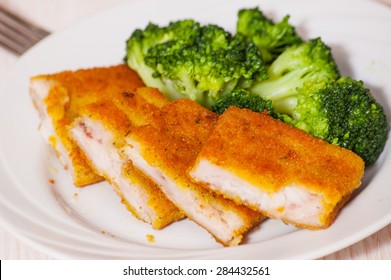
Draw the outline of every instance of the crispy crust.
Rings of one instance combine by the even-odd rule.
[[[109,131],[114,135],[114,144],[118,150],[122,150],[125,144],[124,137],[130,133],[138,125],[149,123],[151,121],[153,112],[157,110],[161,106],[168,103],[161,93],[152,88],[140,88],[130,92],[126,92],[116,96],[110,100],[106,100],[87,105],[79,112],[81,116],[87,116],[91,119],[99,122]],[[156,219],[151,222],[153,228],[159,229],[177,220],[184,218],[184,214],[163,194],[158,186],[149,178],[136,168],[135,168],[129,160],[123,167],[123,175],[132,183],[137,186],[142,186],[142,191],[148,198],[148,206],[153,210],[156,215]],[[121,197],[121,201],[134,216],[140,219],[139,211],[144,211],[141,209],[135,209],[127,200],[120,190],[117,184],[110,179],[106,174],[102,174],[94,168],[94,164],[89,162],[96,173],[104,177],[113,187],[117,194]]]
[[[187,175],[187,169],[192,164],[206,139],[207,139],[218,118],[216,114],[200,106],[196,103],[188,99],[179,99],[162,108],[153,115],[153,120],[150,125],[147,125],[136,128],[132,131],[131,138],[141,145],[142,155],[149,164],[158,168],[169,177],[174,179],[178,187],[190,190],[197,194],[197,198],[209,205],[217,204],[227,211],[233,211],[242,218],[245,222],[244,226],[233,233],[233,239],[229,242],[224,242],[214,235],[216,240],[226,246],[231,246],[236,245],[242,240],[242,235],[255,225],[265,218],[263,215],[248,208],[238,205],[232,201],[224,198],[216,193],[212,192],[193,182]],[[195,217],[187,215],[189,219],[196,221]],[[176,206],[184,211],[178,203]]]
[[[83,153],[81,153],[78,147],[69,136],[68,131],[68,127],[74,118],[78,116],[78,111],[86,105],[106,98],[110,99],[115,96],[124,92],[131,92],[144,85],[141,80],[135,72],[125,65],[121,64],[116,66],[85,69],[74,71],[66,71],[54,74],[34,76],[30,80],[30,84],[41,83],[48,85],[49,91],[44,101],[47,113],[51,120],[56,135],[51,137],[52,141],[50,143],[58,155],[60,154],[58,140],[65,147],[72,166],[72,175],[75,186],[83,186],[100,181],[103,179],[94,173],[91,169]],[[39,107],[35,100],[35,107]],[[31,94],[33,94],[32,90],[33,86],[31,86]]]
[[[364,173],[364,163],[362,159],[351,151],[328,143],[264,114],[256,113],[246,109],[231,107],[221,116],[213,131],[200,152],[194,166],[204,159],[224,169],[264,191],[271,193],[276,192],[282,188],[292,185],[305,187],[310,193],[320,194],[323,198],[323,203],[326,215],[322,218],[322,228],[329,226],[337,214],[339,209],[345,204],[354,190],[360,186],[362,177]],[[270,217],[270,213],[253,205],[248,205],[257,209]],[[302,227],[308,227],[308,225],[298,224],[290,220],[284,221]],[[230,197],[245,204],[239,197]]]

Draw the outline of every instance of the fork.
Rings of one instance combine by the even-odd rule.
[[[0,46],[1,46],[16,55],[20,56],[39,41],[46,37],[49,33],[49,32],[12,13],[0,5]]]

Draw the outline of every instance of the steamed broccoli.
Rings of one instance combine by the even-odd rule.
[[[270,63],[288,47],[302,42],[302,40],[296,32],[294,27],[288,23],[289,15],[285,16],[281,22],[275,23],[264,15],[262,11],[258,8],[251,9],[243,9],[238,12],[237,29],[237,33],[243,35],[245,39],[254,43],[260,50],[266,63]]]
[[[274,109],[270,100],[266,100],[261,97],[256,95],[252,95],[247,91],[243,89],[237,89],[226,95],[217,100],[216,104],[212,106],[212,110],[218,114],[222,114],[227,109],[231,106],[235,106],[241,108],[246,108],[256,112],[260,112],[267,111],[269,115],[274,116],[272,117],[278,118],[278,115],[274,113]]]
[[[297,105],[293,110],[294,111],[293,118],[289,122],[293,125],[302,129],[319,138],[351,150],[363,158],[367,166],[375,161],[383,150],[387,137],[388,125],[386,116],[383,108],[373,97],[368,89],[364,85],[362,81],[356,81],[348,77],[342,77],[336,81],[326,84],[324,88],[319,89],[318,87],[311,85],[305,86],[299,90]]]
[[[319,37],[288,48],[272,63],[268,69],[269,79],[262,81],[255,82],[249,89],[252,93],[260,96],[268,100],[272,100],[273,105],[277,113],[283,113],[292,116],[295,105],[296,107],[298,90],[305,84],[322,87],[327,83],[339,78],[339,73],[338,68],[331,54],[331,50]]]
[[[130,67],[136,70],[146,85],[159,88],[161,82],[153,77],[155,70],[146,65],[145,61],[145,57],[151,47],[167,42],[171,42],[175,40],[180,41],[184,44],[188,42],[192,42],[193,38],[197,37],[201,29],[200,25],[192,20],[182,20],[184,21],[173,22],[169,26],[163,27],[150,23],[145,29],[136,29],[126,43],[126,54],[124,60]]]
[[[218,99],[236,88],[247,88],[256,80],[263,80],[267,78],[266,68],[261,54],[257,47],[250,42],[245,42],[238,37],[233,36],[222,28],[216,25],[211,24],[203,26],[192,20],[180,20],[163,27],[159,27],[155,25],[150,25],[144,30],[136,30],[127,41],[127,53],[126,60],[129,66],[138,72],[146,85],[159,88],[170,100],[186,97],[196,101],[209,109]]]

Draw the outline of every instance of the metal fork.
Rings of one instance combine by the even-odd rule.
[[[43,29],[12,13],[5,8],[0,5],[0,46],[1,46],[18,56],[22,55],[25,52],[31,47],[39,41],[46,37],[50,33]]]

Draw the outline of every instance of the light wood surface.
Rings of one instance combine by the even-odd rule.
[[[51,31],[56,31],[82,19],[103,10],[122,1],[119,0],[69,0],[65,1],[61,0],[0,0],[0,3],[35,23]],[[335,259],[391,259],[391,225],[388,226],[363,240],[351,246],[323,258],[328,260]],[[20,241],[13,235],[0,226],[0,259],[51,259],[51,257],[40,252]],[[0,75],[6,73],[16,62],[18,58],[6,51],[0,48]],[[391,0],[380,0],[383,2],[391,5]],[[385,5],[385,9],[390,8]]]

